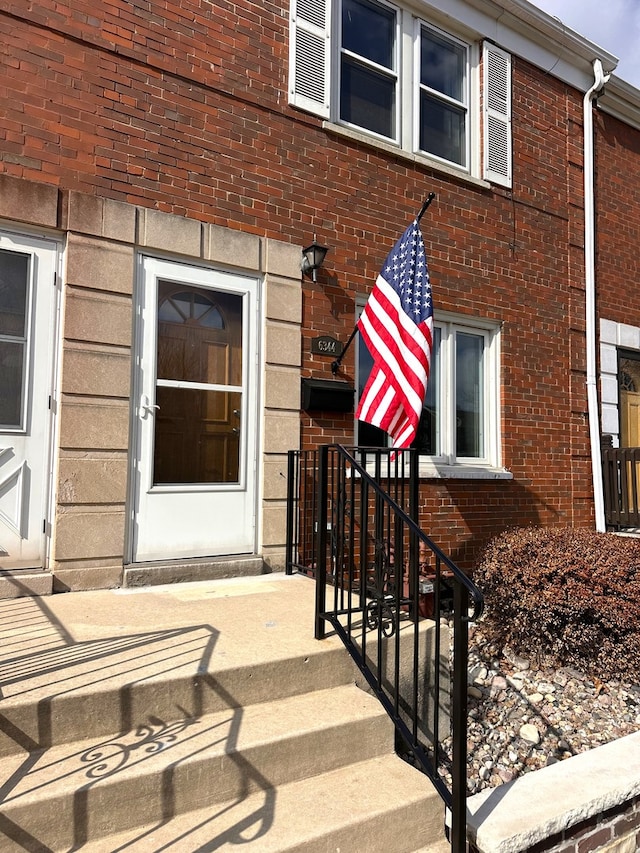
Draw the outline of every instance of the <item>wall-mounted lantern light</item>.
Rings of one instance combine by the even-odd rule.
[[[302,251],[302,256],[301,269],[304,275],[311,273],[313,281],[317,281],[316,271],[323,264],[328,248],[320,245],[316,242],[316,236],[314,233],[314,242]]]

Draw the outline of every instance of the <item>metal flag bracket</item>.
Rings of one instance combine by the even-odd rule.
[[[356,324],[349,338],[336,359],[332,362],[331,367],[332,374],[335,375],[339,371],[342,361],[352,342],[358,330],[358,325]],[[419,222],[427,209],[435,198],[435,193],[430,192],[428,196],[423,203],[421,208],[415,219]]]

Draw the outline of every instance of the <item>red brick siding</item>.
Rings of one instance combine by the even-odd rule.
[[[596,177],[597,217],[596,234],[598,311],[600,316],[616,322],[640,326],[640,307],[638,301],[640,234],[640,132],[603,113],[598,113],[596,125]]]
[[[592,521],[584,377],[582,223],[582,142],[581,95],[516,58],[513,62],[514,189],[485,189],[324,131],[319,120],[287,106],[288,10],[271,3],[146,2],[64,3],[42,0],[25,16],[22,2],[5,3],[0,16],[0,96],[7,109],[0,131],[0,168],[12,175],[171,212],[305,246],[315,233],[331,250],[315,284],[304,278],[302,357],[303,375],[329,378],[331,359],[310,355],[310,338],[327,333],[345,341],[354,326],[356,297],[368,293],[386,253],[430,190],[438,196],[423,222],[436,308],[500,321],[503,461],[513,474],[513,482],[434,481],[423,486],[429,532],[468,564],[487,537],[510,524],[547,523],[586,525]],[[301,414],[302,447],[328,441],[353,442],[352,417]],[[353,381],[353,349],[345,360],[341,377]]]

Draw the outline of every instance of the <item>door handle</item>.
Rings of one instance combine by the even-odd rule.
[[[157,410],[159,410],[160,406],[156,404],[151,404],[149,398],[145,395],[142,396],[139,412],[141,418],[146,419],[147,415],[152,414]]]

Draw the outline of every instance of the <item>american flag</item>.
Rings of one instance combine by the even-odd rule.
[[[391,436],[394,448],[408,447],[415,437],[424,401],[429,376],[433,336],[432,295],[423,239],[417,218],[407,228],[387,257],[358,323],[358,328],[373,358],[373,368],[361,397],[356,415],[358,419],[381,428]]]

